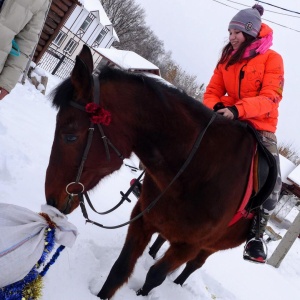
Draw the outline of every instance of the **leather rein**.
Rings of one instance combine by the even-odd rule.
[[[73,200],[73,196],[78,196],[82,213],[87,223],[90,223],[105,229],[116,229],[127,225],[141,217],[147,212],[148,213],[167,191],[183,172],[187,167],[191,161],[200,145],[201,142],[207,130],[216,118],[217,114],[213,113],[212,117],[204,129],[200,131],[196,140],[186,160],[178,172],[171,181],[159,195],[140,213],[125,223],[113,226],[106,226],[89,219],[84,200],[85,197],[91,209],[96,213],[102,215],[108,214],[118,208],[125,200],[131,203],[131,201],[128,197],[134,188],[134,184],[130,187],[126,193],[120,192],[122,197],[119,203],[109,210],[102,212],[98,212],[93,206],[84,186],[80,181],[84,165],[86,161],[93,138],[95,127],[94,123],[90,122],[89,131],[87,141],[75,181],[67,184],[66,189],[68,196],[68,200],[65,209],[67,209]],[[117,148],[115,147],[104,133],[101,124],[97,124],[104,146],[107,160],[110,161],[110,156],[109,147],[112,148],[120,159],[124,160],[123,156]],[[94,75],[92,75],[94,87],[93,102],[99,105],[100,86],[99,79]],[[77,185],[81,186],[82,190],[78,193],[72,193],[68,190],[71,185]],[[70,101],[70,105],[86,113],[85,107],[73,101]],[[138,181],[144,175],[145,171],[143,171],[137,179]]]

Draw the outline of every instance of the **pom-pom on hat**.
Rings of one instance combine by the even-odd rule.
[[[252,8],[248,8],[240,11],[233,17],[229,24],[228,30],[229,29],[234,29],[239,30],[250,35],[254,37],[257,37],[259,33],[261,26],[261,16],[263,15],[264,9],[261,5],[256,4]]]

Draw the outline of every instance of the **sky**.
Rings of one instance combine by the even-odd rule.
[[[223,46],[228,42],[228,24],[234,15],[240,10],[252,6],[259,1],[241,0],[236,1],[220,0],[190,0],[186,1],[180,0],[134,0],[146,11],[146,23],[164,43],[166,51],[172,51],[172,57],[182,68],[191,74],[197,76],[199,82],[207,85],[215,67]],[[283,97],[279,111],[279,122],[277,132],[279,143],[290,145],[300,153],[299,113],[296,108],[300,97],[300,89],[297,89],[300,81],[300,72],[295,72],[299,59],[300,19],[300,15],[291,13],[260,3],[265,9],[262,20],[274,30],[272,49],[280,53],[283,57],[285,69],[285,83]],[[300,1],[290,0],[272,0],[267,2],[300,13]]]
[[[233,249],[219,252],[209,257],[204,266],[189,277],[182,288],[172,282],[182,269],[182,267],[168,276],[161,286],[157,287],[146,297],[138,297],[134,294],[143,284],[147,272],[154,261],[148,254],[148,247],[137,263],[135,270],[128,282],[115,295],[111,300],[212,300],[257,300],[270,299],[274,300],[291,299],[298,299],[300,292],[300,241],[298,237],[278,269],[268,265],[258,265],[242,260],[243,245]],[[49,159],[55,128],[56,111],[47,99],[26,80],[25,85],[17,84],[16,88],[0,103],[0,202],[25,207],[37,213],[45,202],[44,189],[45,174]],[[44,278],[43,300],[97,300],[96,295],[102,286],[122,247],[128,226],[114,230],[106,230],[86,223],[78,208],[68,216],[68,220],[78,228],[79,234],[73,247],[64,250]],[[139,175],[124,165],[121,169],[105,179],[89,194],[95,208],[102,211],[113,207],[120,199],[120,191],[127,191],[130,180]],[[105,225],[111,226],[126,222],[136,200],[133,196],[129,196],[133,202],[124,204],[114,213],[100,217],[88,210],[90,218]],[[289,226],[299,212],[295,207],[279,223],[269,222],[273,229],[283,236]],[[46,95],[61,80],[48,74],[49,78]],[[273,253],[279,241],[268,243],[269,256]],[[138,165],[137,157],[133,156],[125,162],[134,166]],[[167,248],[166,244],[157,255],[161,257]]]

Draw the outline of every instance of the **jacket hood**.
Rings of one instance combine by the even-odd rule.
[[[258,37],[261,38],[262,38],[273,32],[272,28],[267,25],[268,24],[263,23],[262,22],[261,27]]]

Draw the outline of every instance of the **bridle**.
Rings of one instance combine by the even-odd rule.
[[[148,213],[167,191],[183,172],[189,164],[194,156],[207,130],[216,118],[217,113],[213,113],[208,123],[204,129],[200,131],[196,140],[186,160],[180,169],[171,181],[157,197],[140,213],[128,221],[124,223],[114,226],[106,226],[89,219],[84,200],[84,196],[92,210],[98,214],[102,215],[110,213],[120,206],[125,201],[132,202],[128,197],[134,188],[133,184],[125,194],[121,192],[122,197],[119,203],[112,208],[104,212],[100,212],[96,211],[92,204],[83,184],[80,181],[84,165],[86,161],[92,141],[95,128],[95,124],[91,121],[90,124],[87,141],[75,181],[67,184],[66,188],[66,192],[68,195],[68,200],[64,209],[67,210],[73,200],[73,196],[78,196],[80,205],[83,215],[87,222],[106,229],[114,229],[122,227],[131,223],[141,217],[147,212]],[[101,124],[97,124],[104,146],[107,160],[110,161],[110,156],[109,147],[112,148],[120,159],[124,160],[123,156],[104,133]],[[92,75],[94,88],[93,99],[93,103],[99,104],[100,86],[99,79],[94,75]],[[77,193],[73,193],[69,192],[69,187],[76,184],[81,187],[81,191]],[[73,101],[69,101],[71,106],[80,110],[86,112],[85,107]],[[138,181],[141,179],[145,172],[145,169],[136,180]]]
[[[82,196],[85,196],[88,202],[92,209],[96,212],[100,214],[105,214],[110,212],[115,209],[112,209],[106,212],[99,213],[94,209],[83,184],[80,181],[82,173],[92,142],[96,124],[100,133],[102,141],[103,141],[107,160],[110,161],[110,157],[109,146],[114,150],[118,157],[122,160],[124,159],[123,155],[120,152],[111,142],[105,134],[101,124],[97,124],[90,122],[88,133],[87,141],[79,167],[77,173],[75,181],[68,183],[66,187],[66,192],[68,195],[68,200],[64,209],[67,210],[72,201],[74,196],[78,196],[80,200],[80,205],[83,200]],[[100,85],[97,77],[94,75],[92,76],[93,80],[94,90],[93,103],[99,104]],[[71,100],[69,103],[73,107],[78,109],[84,112],[86,112],[85,106]],[[73,185],[78,185],[81,187],[81,191],[77,193],[70,193],[69,188]],[[121,205],[119,204],[116,208]]]

